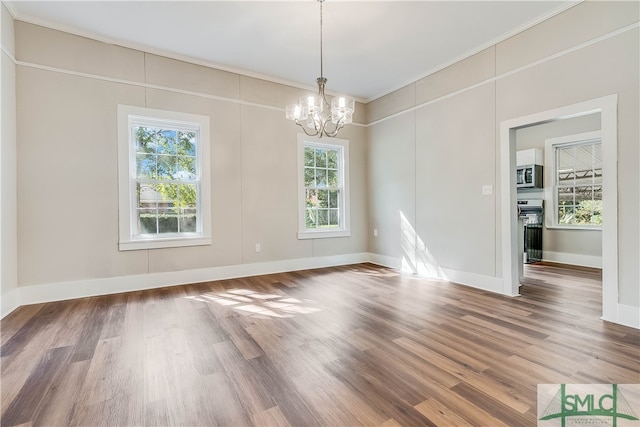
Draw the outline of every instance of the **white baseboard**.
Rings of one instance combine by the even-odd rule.
[[[502,279],[478,274],[461,271],[433,265],[420,265],[418,268],[417,276],[429,279],[444,280],[480,289],[498,293],[502,293],[503,286]],[[375,254],[370,254],[370,262],[395,269],[402,270],[406,263],[401,259],[383,255]],[[404,268],[408,274],[414,273],[410,267]]]
[[[216,267],[181,271],[64,282],[19,287],[4,294],[0,305],[2,319],[21,305],[26,305],[149,289],[178,285],[285,272],[369,262],[398,270],[402,270],[402,259],[371,253],[355,253],[350,254],[322,257],[303,258],[269,262]],[[502,279],[488,276],[445,268],[440,268],[449,281],[480,289],[502,294]],[[619,304],[617,318],[605,320],[640,329],[640,308]]]
[[[618,303],[617,318],[613,321],[616,323],[631,327],[633,328],[640,329],[640,307],[630,306]]]
[[[547,251],[543,251],[543,261],[546,261],[564,264],[596,268],[602,268],[602,256],[594,256],[578,254]]]
[[[9,291],[3,294],[1,298],[0,307],[0,318],[4,318],[8,314],[15,310],[20,306],[19,301],[19,295],[18,288]]]
[[[19,305],[24,305],[103,295],[164,287],[169,286],[259,275],[283,272],[368,262],[370,257],[367,252],[334,256],[303,258],[269,262],[226,266],[189,270],[95,279],[76,281],[52,283],[19,287]]]
[[[402,263],[401,259],[396,258],[389,256],[372,253],[369,253],[369,262],[385,267],[391,268],[399,270],[402,268]]]
[[[492,277],[478,274],[461,271],[445,268],[443,266],[442,270],[445,274],[447,279],[452,282],[461,284],[479,289],[485,290],[497,293],[503,293],[503,282],[501,278]]]

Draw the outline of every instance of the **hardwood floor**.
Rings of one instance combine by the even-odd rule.
[[[445,282],[427,281],[368,264],[261,276],[21,307],[1,321],[1,426],[107,425],[342,426],[368,425],[536,426],[536,386],[540,383],[640,383],[640,331],[601,321],[601,278],[597,270],[568,270],[560,266],[529,265],[521,297],[511,298]]]

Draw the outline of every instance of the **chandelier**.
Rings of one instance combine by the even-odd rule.
[[[323,66],[322,33],[323,22],[322,17],[322,3],[326,0],[317,0],[320,4],[320,76],[316,80],[318,87],[318,95],[309,95],[301,97],[298,104],[287,105],[286,110],[286,118],[289,120],[294,120],[297,125],[301,127],[307,136],[316,136],[320,138],[324,136],[335,137],[343,126],[352,122],[352,118],[354,110],[355,102],[353,98],[343,96],[335,97],[329,102],[325,95],[325,87],[327,80],[323,74]]]

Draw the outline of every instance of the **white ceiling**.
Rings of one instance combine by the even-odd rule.
[[[10,1],[5,3],[17,19],[152,52],[214,66],[218,68],[312,89],[320,73],[319,34],[319,2],[311,0],[299,1]],[[328,79],[327,92],[348,94],[364,101],[375,99],[508,37],[573,5],[574,1],[360,1],[327,0],[323,3],[324,27],[324,74]]]

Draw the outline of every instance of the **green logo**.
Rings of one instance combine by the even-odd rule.
[[[596,424],[618,426],[618,420],[638,421],[639,419],[630,404],[620,390],[617,384],[599,385],[578,384],[570,386],[569,391],[566,384],[561,384],[544,410],[539,416],[540,421],[559,419],[562,427],[566,427],[567,419],[574,425],[591,425]],[[538,402],[540,407],[541,391],[539,384],[538,391]],[[635,392],[633,397],[638,398]],[[543,422],[538,425],[545,425]]]

